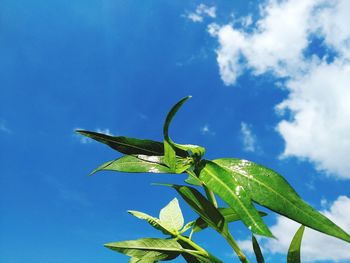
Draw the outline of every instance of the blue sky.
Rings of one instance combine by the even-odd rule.
[[[1,145],[0,202],[0,261],[10,263],[24,262],[31,263],[126,262],[126,257],[105,249],[102,245],[107,242],[159,235],[145,224],[127,214],[129,208],[154,215],[177,194],[166,188],[151,186],[152,182],[182,182],[184,175],[123,174],[104,172],[88,178],[88,173],[98,165],[119,156],[116,152],[102,145],[85,140],[73,133],[76,128],[108,132],[117,135],[162,140],[162,124],[168,110],[177,101],[188,94],[194,96],[179,112],[171,127],[171,136],[180,143],[199,144],[207,148],[206,158],[229,157],[245,158],[265,165],[283,174],[305,200],[350,232],[350,105],[350,40],[349,19],[350,3],[346,0],[327,1],[321,0],[249,1],[128,1],[94,0],[78,1],[2,0],[0,11],[0,141]],[[349,245],[306,230],[304,259],[313,262],[321,259],[325,262],[350,261]],[[265,220],[279,236],[280,242],[261,240],[269,262],[283,262],[286,248],[297,226],[271,213]],[[236,262],[228,246],[212,231],[197,235],[196,239],[226,262]],[[232,230],[249,255],[248,231],[238,223]],[[180,200],[187,221],[195,216]]]

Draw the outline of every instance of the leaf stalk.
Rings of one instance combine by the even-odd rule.
[[[226,233],[222,233],[222,234],[233,249],[239,258],[242,263],[249,263],[249,261],[234,239],[232,235],[228,232]]]

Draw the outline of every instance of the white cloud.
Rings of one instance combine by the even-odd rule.
[[[350,262],[350,244],[338,239],[326,235],[308,228],[306,228],[304,234],[302,242],[301,251],[302,262],[314,262],[328,260],[339,262]],[[265,252],[282,254],[286,254],[288,250],[291,241],[300,224],[278,215],[276,224],[269,228],[278,240],[261,238],[260,243]],[[321,212],[342,228],[349,233],[350,231],[350,199],[345,196],[339,196],[337,200],[331,204],[330,209]],[[239,241],[239,243],[245,251],[252,253],[253,252],[250,240]]]
[[[75,137],[79,140],[80,143],[84,144],[88,144],[93,142],[94,140],[91,139],[85,136],[78,134],[75,133],[74,136]],[[99,128],[95,130],[95,132],[100,133],[102,133],[108,135],[113,136],[113,135],[110,131],[109,129],[101,129]],[[85,130],[80,128],[76,128],[72,130],[75,130],[73,131],[80,130]]]
[[[51,176],[45,176],[44,178],[45,182],[55,189],[57,191],[59,198],[70,203],[73,203],[83,207],[88,207],[92,205],[84,193],[79,191],[67,188],[67,187],[58,181],[55,177]]]
[[[200,130],[203,136],[204,135],[215,135],[216,133],[210,129],[209,125],[207,124],[204,125],[204,126],[200,128]]]
[[[295,156],[316,163],[316,168],[338,177],[350,179],[350,121],[350,53],[350,4],[349,0],[285,0],[281,1],[269,0],[261,8],[260,19],[255,22],[252,30],[245,30],[244,26],[237,27],[233,24],[222,25],[212,24],[208,26],[208,32],[218,39],[217,60],[222,80],[227,85],[234,85],[241,74],[250,69],[255,75],[272,73],[278,82],[283,78],[288,79],[284,83],[285,88],[290,91],[289,97],[277,107],[282,113],[287,111],[292,114],[290,119],[281,121],[277,128],[286,144],[282,157]],[[319,54],[313,53],[309,48],[315,38],[322,42]]]
[[[1,132],[9,134],[12,133],[12,132],[8,126],[7,126],[5,121],[4,120],[0,120],[0,130]]]
[[[199,4],[201,5],[198,5],[195,11],[187,15],[187,18],[193,21],[194,22],[203,22],[205,16],[213,18],[217,17],[216,16],[216,8],[215,6],[209,7],[204,4]]]
[[[257,144],[256,140],[256,136],[254,135],[252,131],[251,126],[244,122],[241,122],[241,127],[240,131],[241,131],[243,145],[243,149],[248,152],[255,152],[257,147],[256,144]]]
[[[287,84],[290,91],[290,96],[277,107],[280,109],[286,109],[290,110],[294,113],[294,117],[292,121],[288,121],[284,120],[279,123],[277,129],[283,137],[286,143],[284,152],[282,156],[296,156],[310,160],[316,164],[317,169],[331,172],[339,176],[350,179],[350,88],[350,64],[336,63],[330,64],[322,63],[305,76],[292,80]]]
[[[96,132],[105,134],[110,136],[114,136],[113,135],[108,128],[104,129],[102,129],[98,128],[97,130],[96,128]]]

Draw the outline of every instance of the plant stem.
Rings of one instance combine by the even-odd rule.
[[[242,263],[249,263],[249,261],[244,254],[232,236],[229,232],[222,234],[233,249],[239,258]]]
[[[215,256],[211,254],[201,247],[188,238],[180,235],[179,235],[176,237],[189,245],[194,249],[198,251],[200,255],[205,257],[206,258],[212,259],[213,261],[219,263],[224,263],[219,259],[215,257]]]
[[[202,183],[202,187],[204,188],[207,198],[216,208],[218,207],[216,199],[214,192],[207,187],[207,186]],[[187,169],[187,173],[195,178],[199,179],[198,178],[198,176],[195,172],[188,170]]]

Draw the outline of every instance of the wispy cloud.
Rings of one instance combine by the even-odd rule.
[[[222,80],[227,85],[234,85],[241,74],[248,70],[256,75],[271,73],[276,77],[276,83],[282,79],[288,79],[282,83],[289,92],[288,98],[276,107],[282,115],[286,111],[292,113],[292,118],[285,119],[278,124],[277,130],[282,136],[285,142],[284,157],[294,156],[314,163],[317,169],[342,178],[350,179],[350,142],[348,134],[350,134],[350,77],[350,47],[349,43],[350,35],[350,18],[349,14],[350,6],[350,1],[346,0],[327,1],[323,0],[290,0],[280,1],[268,0],[261,6],[260,18],[254,24],[249,18],[245,23],[221,25],[215,24],[208,25],[208,32],[218,40],[217,59]],[[317,42],[321,42],[317,49],[311,49]]]
[[[350,244],[335,238],[326,235],[308,228],[306,228],[303,237],[301,250],[302,262],[312,262],[329,260],[335,262],[350,262]],[[273,254],[286,254],[288,250],[291,241],[300,224],[278,215],[276,224],[270,228],[272,232],[277,239],[270,239],[266,240],[265,238],[260,239],[264,251]],[[321,212],[349,233],[350,231],[350,199],[346,196],[339,196],[334,202],[330,204],[330,208]],[[248,252],[253,253],[250,239],[239,241],[239,245]]]
[[[241,122],[241,128],[240,130],[242,138],[243,147],[244,151],[251,152],[255,152],[257,149],[257,140],[255,135],[253,134],[251,126],[244,122]]]
[[[49,185],[57,191],[58,196],[61,200],[76,204],[83,207],[88,207],[92,205],[91,203],[88,199],[85,194],[77,190],[70,188],[66,186],[60,182],[55,177],[51,176],[45,176],[44,179],[48,185]]]
[[[7,122],[4,120],[0,120],[0,131],[4,133],[11,134],[12,132],[12,130],[7,126]]]
[[[204,4],[201,4],[197,6],[195,11],[187,14],[186,17],[194,22],[203,22],[203,21],[205,17],[215,18],[216,16],[216,8],[217,7],[213,6],[210,7]]]
[[[207,124],[204,125],[204,126],[200,128],[201,134],[204,135],[210,135],[214,136],[216,133],[210,129],[209,125]]]

